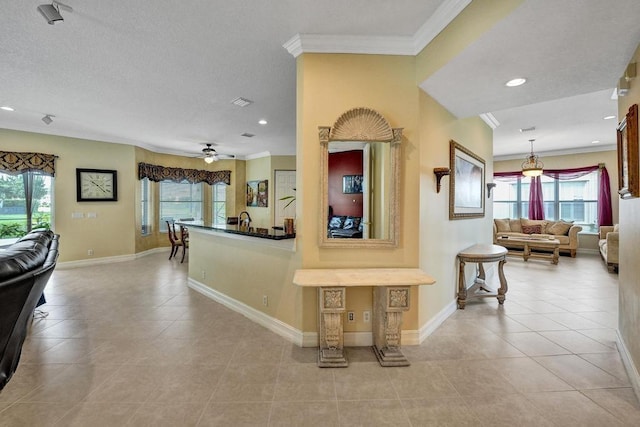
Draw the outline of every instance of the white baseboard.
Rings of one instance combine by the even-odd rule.
[[[206,296],[255,322],[295,344],[301,347],[318,346],[317,333],[305,333],[281,321],[213,289],[189,277],[188,282],[188,287]]]
[[[616,330],[616,338],[618,350],[622,360],[627,372],[628,376],[637,398],[640,400],[640,374],[637,368],[634,363],[621,335],[619,330]]]
[[[434,317],[418,330],[418,343],[415,345],[418,345],[425,341],[427,337],[431,335],[446,319],[456,312],[457,308],[457,303],[455,299],[447,305]]]
[[[59,262],[55,265],[57,269],[70,269],[105,264],[130,261],[152,254],[166,251],[166,248],[156,248],[133,254],[124,255],[108,257],[104,257],[81,260],[75,261]]]

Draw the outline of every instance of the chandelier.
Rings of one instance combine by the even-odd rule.
[[[539,160],[538,156],[534,154],[533,149],[533,145],[534,139],[529,140],[531,147],[531,152],[524,161],[521,166],[523,175],[529,177],[536,177],[542,175],[544,166],[543,162]]]

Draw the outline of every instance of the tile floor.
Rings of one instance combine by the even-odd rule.
[[[640,408],[616,349],[614,328],[617,322],[617,275],[609,274],[598,256],[581,254],[575,259],[562,257],[557,267],[547,262],[510,259],[505,268],[510,287],[504,307],[499,307],[495,299],[476,300],[454,314],[420,346],[406,346],[403,350],[413,364],[406,368],[381,368],[369,348],[347,348],[351,365],[346,369],[322,369],[315,367],[316,349],[300,348],[186,287],[186,264],[168,260],[164,253],[151,255],[135,261],[68,270],[57,270],[46,291],[48,318],[35,321],[17,372],[0,396],[0,426],[317,426],[387,426],[640,426]]]

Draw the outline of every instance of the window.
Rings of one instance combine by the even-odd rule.
[[[150,213],[150,182],[148,178],[144,178],[140,180],[141,188],[141,235],[145,236],[151,234]]]
[[[213,225],[226,225],[226,191],[228,186],[223,183],[217,183],[212,186],[212,219]]]
[[[542,175],[541,179],[543,194],[545,219],[572,221],[582,226],[584,231],[597,231],[598,170],[570,180],[559,180]],[[508,181],[502,181],[496,180],[496,186],[494,190],[494,218],[527,218],[529,207],[529,178],[522,177]]]
[[[0,238],[11,238],[18,237],[35,228],[45,227],[50,228],[52,220],[52,199],[53,177],[32,172],[28,172],[16,175],[12,175],[0,172]],[[31,192],[31,209],[26,209],[29,204],[25,196]],[[29,191],[25,193],[25,182]]]
[[[159,198],[159,229],[162,233],[167,231],[166,220],[173,221],[182,218],[193,218],[198,220],[202,220],[202,192],[204,184],[200,183],[196,184],[192,184],[186,181],[178,183],[171,181],[161,181],[159,184],[160,193]]]

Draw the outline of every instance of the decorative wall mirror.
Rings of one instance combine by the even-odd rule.
[[[325,247],[355,248],[378,247],[397,247],[400,213],[398,207],[398,198],[400,186],[400,144],[402,136],[402,128],[391,128],[385,118],[376,111],[366,108],[355,108],[344,113],[336,121],[332,127],[318,127],[321,146],[321,189],[320,246]]]

